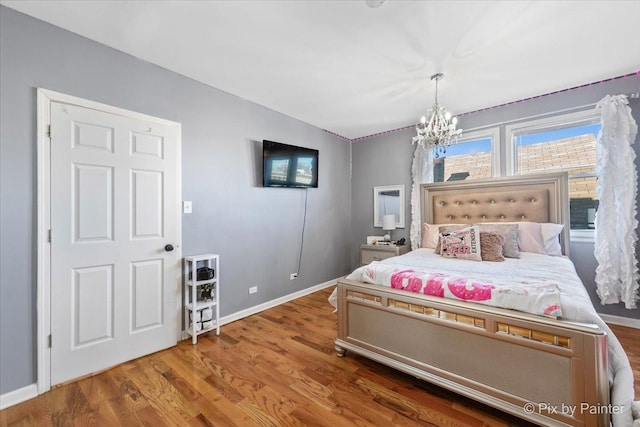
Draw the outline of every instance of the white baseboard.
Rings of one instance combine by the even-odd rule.
[[[336,284],[338,279],[333,279],[328,281],[276,299],[231,314],[220,318],[220,324],[221,326],[252,315],[277,306],[301,297],[329,287]],[[182,340],[192,337],[182,330]]]
[[[9,407],[14,405],[25,401],[38,396],[37,384],[32,384],[22,388],[0,395],[0,410],[3,410]]]
[[[619,316],[607,314],[600,314],[599,312],[600,317],[607,323],[618,325],[625,326],[633,328],[640,329],[640,319],[636,319]]]
[[[334,279],[302,290],[258,305],[220,318],[220,324],[222,325],[233,322],[268,309],[272,308],[290,301],[326,288],[336,284],[338,279]],[[328,300],[327,303],[329,305]]]

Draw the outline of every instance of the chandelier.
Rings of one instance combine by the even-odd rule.
[[[438,81],[444,77],[443,73],[438,73],[431,76],[431,80],[435,80],[436,84],[435,103],[428,111],[429,118],[423,116],[419,124],[416,125],[416,129],[417,135],[412,138],[412,144],[416,143],[428,149],[433,148],[435,157],[437,158],[446,153],[446,147],[456,142],[462,130],[456,128],[457,118],[452,116],[445,108],[438,103]]]

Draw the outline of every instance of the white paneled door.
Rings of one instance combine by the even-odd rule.
[[[178,193],[179,162],[179,126],[149,121],[133,116],[115,114],[53,101],[50,105],[51,123],[51,202],[51,386],[175,345],[178,337],[178,314],[180,262],[176,248],[179,243]]]

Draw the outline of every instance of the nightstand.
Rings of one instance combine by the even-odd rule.
[[[397,245],[370,245],[362,244],[360,247],[360,259],[361,265],[366,265],[374,261],[379,261],[388,258],[405,254],[410,251],[409,245],[395,246]]]

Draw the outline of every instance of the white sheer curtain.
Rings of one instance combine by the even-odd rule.
[[[423,146],[416,144],[412,166],[411,212],[411,217],[410,240],[412,250],[419,248],[421,241],[421,231],[420,194],[420,184],[431,182],[433,181],[433,155],[431,149],[425,149]]]
[[[638,298],[639,276],[635,248],[637,240],[636,230],[638,223],[636,216],[637,173],[634,161],[636,156],[633,147],[638,129],[625,95],[611,96],[607,95],[596,106],[601,112],[602,129],[598,137],[596,173],[598,178],[596,189],[600,201],[595,221],[595,256],[599,264],[596,270],[596,278],[597,292],[603,304],[609,304],[623,302],[627,309],[635,309]]]

